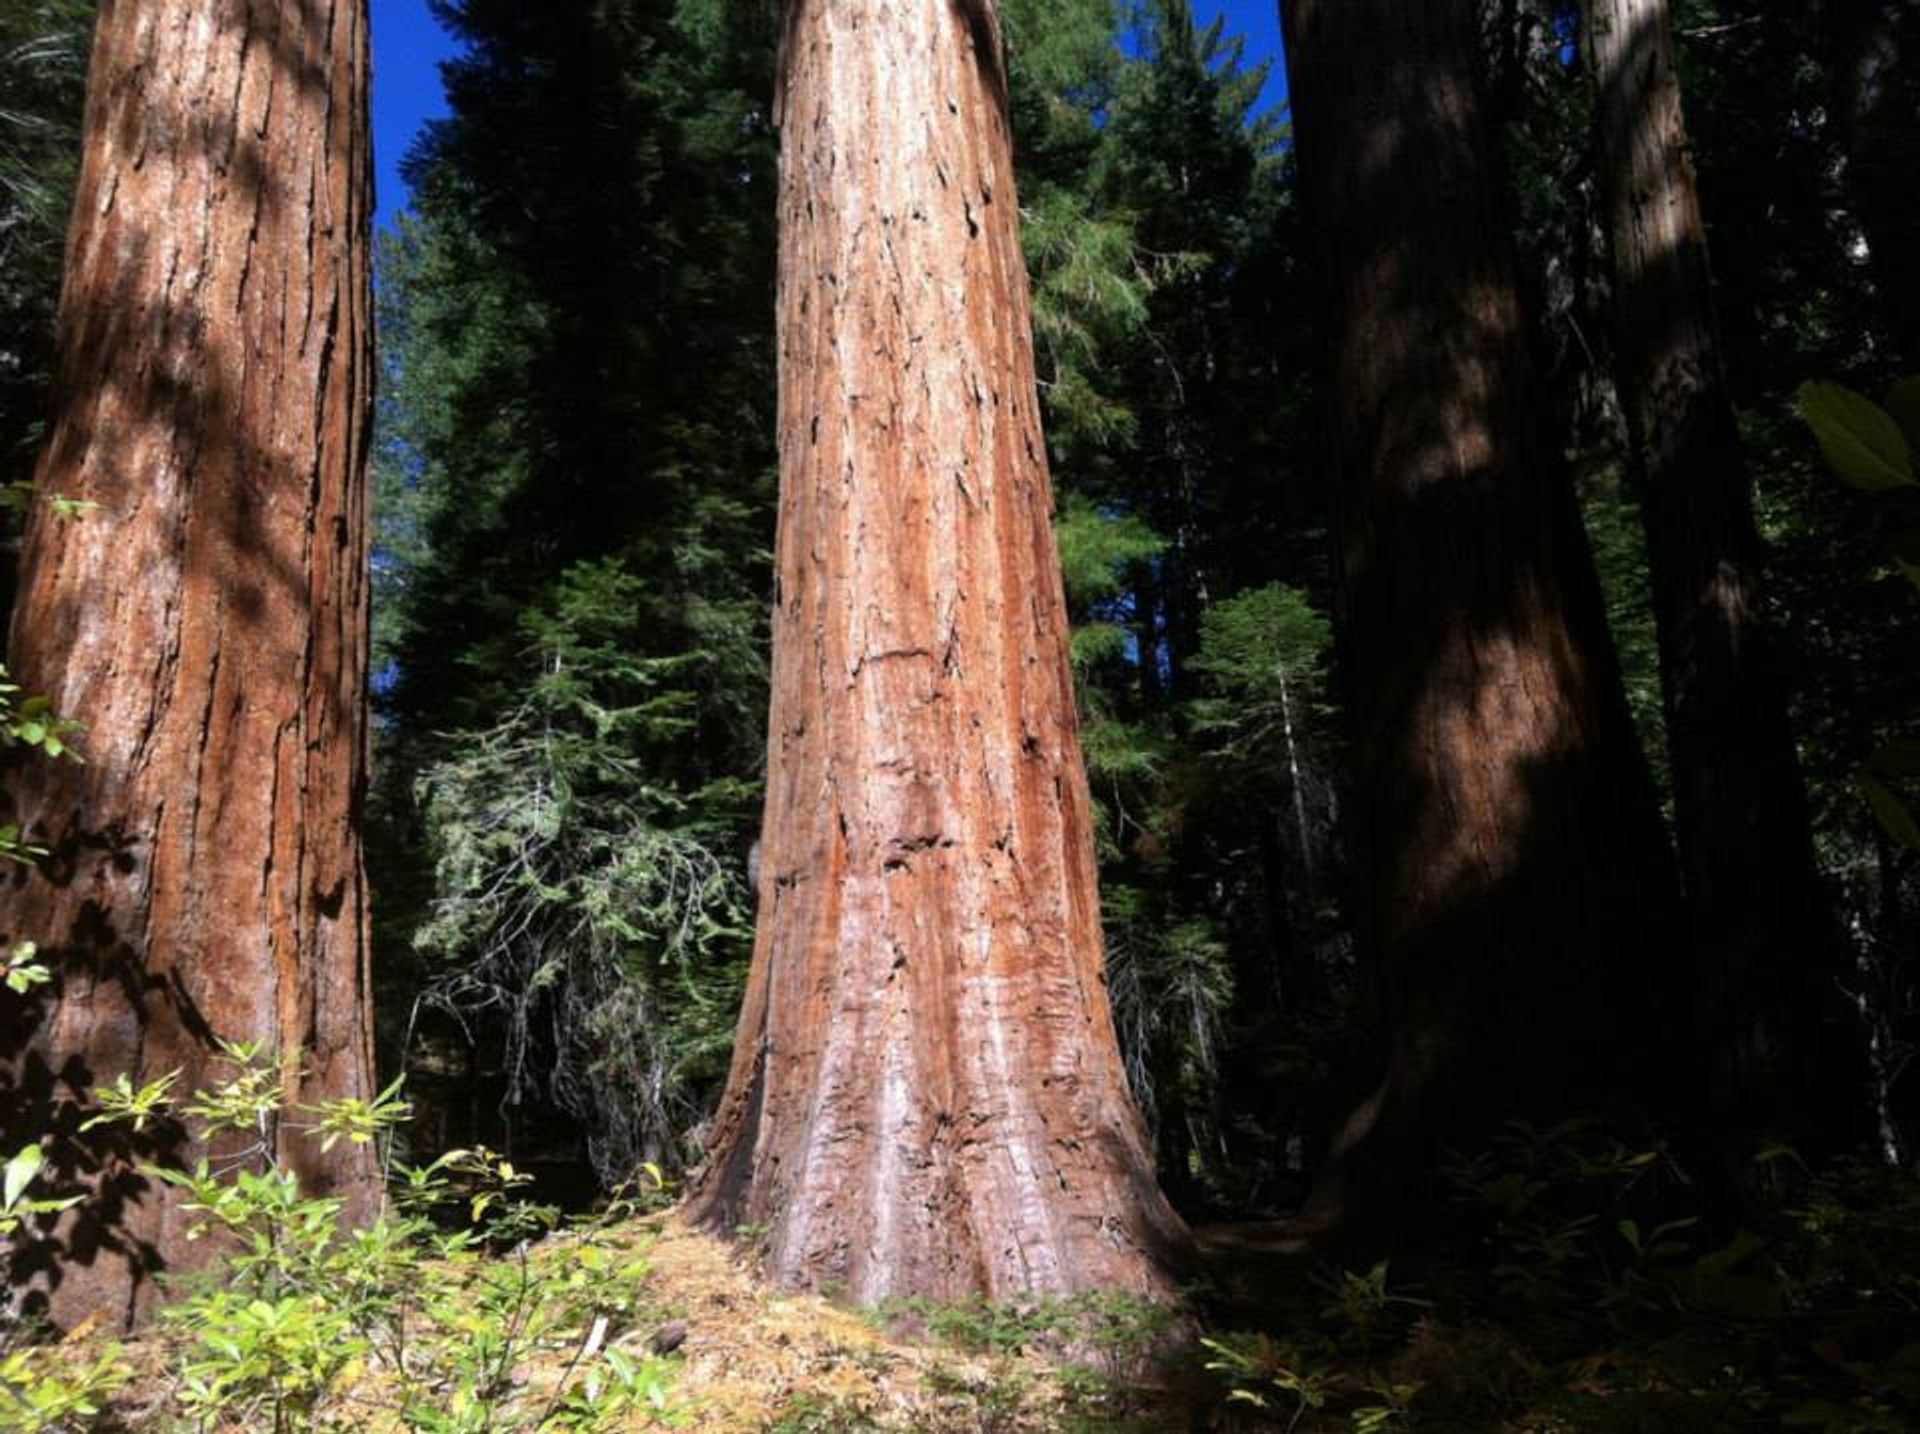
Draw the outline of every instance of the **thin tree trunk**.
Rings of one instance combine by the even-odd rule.
[[[265,1042],[287,1066],[295,1100],[368,1095],[371,1075],[365,896],[357,822],[365,774],[366,450],[371,387],[366,13],[363,0],[109,0],[101,7],[62,313],[58,412],[38,478],[44,492],[98,505],[75,522],[38,510],[29,533],[10,656],[18,681],[87,723],[84,764],[16,763],[7,784],[16,817],[52,854],[8,886],[3,922],[8,939],[37,939],[58,972],[50,993],[4,1011],[6,1085],[0,1148],[51,1136],[52,1192],[85,1193],[84,1205],[12,1253],[15,1285],[61,1324],[97,1313],[134,1319],[150,1307],[155,1272],[194,1263],[181,1194],[138,1173],[139,1160],[190,1161],[206,1151],[191,1129],[77,1131],[98,1087],[124,1074],[138,1085],[177,1070],[181,1094],[215,1077],[215,1041]],[[378,1193],[371,1153],[344,1141],[327,1154],[291,1135],[282,1154],[315,1193],[341,1195],[358,1214]]]
[[[1019,248],[1002,57],[992,0],[795,0],[788,8],[782,97],[780,310],[782,485],[769,768],[758,939],[731,1077],[691,1209],[709,1227],[763,1226],[768,1270],[786,1285],[838,1285],[852,1298],[1065,1292],[1112,1285],[1167,1295],[1186,1232],[1155,1187],[1151,1151],[1127,1091],[1104,986],[1089,800],[1077,735],[1064,606],[1032,361],[1027,280]]]
[[[1303,895],[1310,907],[1317,901],[1317,873],[1312,839],[1307,812],[1303,768],[1296,731],[1296,721],[1286,668],[1284,662],[1276,664],[1275,673],[1280,698],[1283,728],[1283,737],[1297,842],[1298,859],[1303,877]]]
[[[1709,1131],[1728,1154],[1783,1133],[1802,1139],[1860,1129],[1866,1108],[1859,1056],[1847,1061],[1847,1013],[1838,991],[1840,936],[1817,873],[1806,794],[1760,599],[1760,547],[1736,422],[1724,377],[1714,318],[1708,255],[1664,0],[1587,0],[1587,53],[1595,84],[1600,176],[1611,260],[1616,376],[1646,523],[1691,960],[1700,972],[1696,995]]]
[[[1358,739],[1354,819],[1359,942],[1379,977],[1386,1027],[1385,1076],[1340,1132],[1300,1225],[1304,1237],[1369,1219],[1418,1188],[1408,1182],[1443,1140],[1469,1137],[1506,1115],[1563,1112],[1626,1088],[1623,1078],[1657,1041],[1640,1003],[1657,999],[1638,973],[1663,937],[1672,879],[1651,785],[1637,749],[1562,458],[1549,437],[1531,359],[1499,166],[1477,64],[1477,0],[1284,0],[1283,13],[1304,198],[1318,245],[1326,389],[1335,425],[1340,650]]]
[[[1913,184],[1920,167],[1920,0],[1826,0],[1834,110],[1846,155],[1845,176],[1855,218],[1864,237],[1882,311],[1880,317],[1893,342],[1896,361],[1909,372],[1920,371],[1920,243],[1920,204],[1914,203]]]

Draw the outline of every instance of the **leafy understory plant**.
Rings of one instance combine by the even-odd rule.
[[[9,680],[5,666],[0,664],[0,751],[22,747],[36,750],[50,758],[80,761],[70,742],[84,727],[80,722],[54,713],[51,702],[42,696],[20,697],[21,687]],[[25,995],[51,981],[52,973],[38,958],[38,948],[32,940],[19,940],[0,952],[0,982],[17,995]],[[30,842],[17,823],[0,825],[0,863],[30,865],[46,852]]]
[[[8,1328],[0,1324],[0,1434],[14,1430],[57,1431],[97,1418],[107,1399],[130,1378],[117,1348],[108,1348],[89,1360],[67,1360],[56,1370],[40,1369],[31,1351],[8,1348]],[[0,664],[0,750],[27,748],[52,759],[81,760],[71,743],[84,724],[54,712],[51,701],[42,696],[21,697],[21,690]],[[35,1143],[9,1154],[0,1168],[0,1240],[9,1240],[31,1221],[54,1218],[79,1202],[74,1197],[52,1198],[31,1194],[47,1162],[44,1146]],[[24,997],[53,982],[53,973],[40,958],[36,942],[21,939],[0,950],[0,983],[15,996]],[[0,825],[0,864],[33,865],[46,850],[30,842],[18,824]],[[0,497],[0,507],[22,507],[32,486],[15,484]],[[61,516],[73,516],[87,505],[55,502]]]
[[[1421,1383],[1391,1373],[1391,1355],[1405,1340],[1411,1315],[1431,1308],[1431,1302],[1399,1292],[1390,1282],[1384,1261],[1359,1274],[1348,1271],[1316,1277],[1315,1283],[1330,1299],[1309,1330],[1290,1340],[1264,1332],[1225,1332],[1199,1341],[1207,1356],[1204,1367],[1223,1384],[1226,1404],[1264,1413],[1290,1427],[1321,1410],[1343,1410],[1355,1434],[1371,1434],[1408,1423]]]
[[[884,1331],[923,1333],[935,1344],[968,1357],[958,1362],[938,1362],[925,1372],[923,1385],[942,1400],[945,1420],[983,1434],[1030,1428],[1037,1408],[1050,1408],[1054,1429],[1120,1432],[1131,1428],[1176,1332],[1176,1318],[1170,1309],[1123,1290],[1096,1290],[1069,1297],[1038,1296],[998,1302],[979,1297],[951,1304],[914,1296],[886,1300],[869,1312],[871,1320]],[[1030,1360],[1044,1355],[1045,1367]]]
[[[1686,1171],[1646,1132],[1575,1121],[1545,1127],[1514,1122],[1480,1149],[1451,1155],[1442,1172],[1455,1206],[1445,1243],[1424,1253],[1416,1284],[1382,1262],[1362,1271],[1321,1270],[1263,1293],[1260,1330],[1214,1332],[1200,1342],[1219,1395],[1221,1428],[1356,1431],[1501,1429],[1611,1431],[1803,1428],[1849,1434],[1920,1429],[1920,1245],[1920,1181],[1868,1159],[1805,1172],[1795,1204],[1770,1213],[1754,1229],[1728,1229],[1708,1219]]]
[[[74,1198],[58,1199],[28,1199],[27,1191],[44,1165],[45,1153],[42,1147],[37,1145],[24,1148],[9,1158],[0,1170],[0,1236],[12,1236],[30,1216],[55,1213],[72,1207],[78,1201]]]
[[[137,1089],[124,1079],[101,1091],[94,1125],[185,1118],[224,1153],[188,1169],[147,1167],[147,1176],[185,1190],[193,1235],[219,1252],[205,1270],[173,1279],[158,1341],[165,1359],[157,1402],[176,1429],[203,1434],[242,1429],[284,1434],[356,1431],[439,1434],[636,1430],[676,1426],[685,1418],[672,1404],[673,1364],[636,1347],[645,1320],[650,1269],[642,1238],[618,1233],[611,1216],[562,1231],[558,1211],[526,1199],[527,1177],[491,1150],[459,1150],[397,1174],[388,1208],[364,1228],[344,1229],[342,1200],[306,1194],[284,1155],[288,1137],[328,1145],[380,1141],[406,1118],[407,1107],[394,1086],[369,1101],[290,1102],[282,1062],[260,1045],[228,1045],[226,1078],[208,1089],[177,1099],[171,1077]],[[73,1351],[61,1346],[16,1350],[0,1368],[0,1434],[31,1429],[93,1430],[110,1414],[107,1397],[123,1383],[111,1362],[76,1380]]]
[[[9,1348],[13,1331],[0,1324],[0,1434],[60,1434],[92,1428],[112,1398],[133,1376],[116,1344],[79,1357],[67,1348]],[[13,1154],[0,1169],[0,1240],[10,1239],[33,1219],[56,1216],[78,1204],[78,1198],[39,1198],[30,1193],[46,1163],[45,1149],[35,1144]]]
[[[95,1427],[114,1396],[134,1377],[117,1345],[89,1356],[77,1356],[62,1347],[52,1352],[63,1356],[55,1360],[42,1349],[18,1349],[0,1356],[0,1430],[10,1434],[75,1434]]]

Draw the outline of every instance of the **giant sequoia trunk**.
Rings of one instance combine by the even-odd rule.
[[[1071,1291],[1110,1285],[1167,1294],[1185,1232],[1155,1187],[1150,1148],[1128,1096],[1106,999],[1088,793],[1077,736],[1066,619],[1036,391],[998,27],[991,0],[791,0],[783,58],[779,336],[781,480],[769,770],[757,943],[732,1072],[691,1209],[709,1227],[764,1226],[769,1272],[788,1285],[840,1285],[852,1299]]]
[[[1399,1177],[1440,1142],[1526,1111],[1560,1116],[1586,1099],[1625,1093],[1618,1077],[1659,1042],[1634,997],[1654,1001],[1641,974],[1661,938],[1672,885],[1657,809],[1632,733],[1563,463],[1551,442],[1528,346],[1506,206],[1476,63],[1479,6],[1472,0],[1286,0],[1283,11],[1304,196],[1318,248],[1326,386],[1335,424],[1340,651],[1358,737],[1354,822],[1359,937],[1378,974],[1387,1030],[1386,1075],[1341,1131],[1301,1227],[1306,1234],[1351,1221],[1403,1190]]]
[[[91,1314],[137,1317],[150,1304],[153,1273],[188,1262],[181,1194],[138,1173],[138,1161],[193,1160],[204,1148],[189,1127],[79,1131],[96,1088],[124,1075],[140,1084],[178,1069],[183,1093],[210,1077],[215,1040],[265,1042],[282,1057],[298,1100],[367,1095],[371,1075],[364,886],[356,824],[365,768],[366,444],[370,397],[368,63],[364,0],[109,0],[101,7],[62,312],[59,407],[38,478],[45,492],[98,505],[75,522],[35,513],[10,648],[17,680],[88,723],[82,765],[29,761],[7,773],[15,816],[52,854],[5,891],[5,936],[39,941],[58,973],[50,995],[4,1012],[7,1086],[0,1112],[0,1150],[50,1136],[54,1190],[86,1194],[81,1207],[12,1252],[12,1279],[62,1323]],[[327,1155],[292,1136],[284,1155],[314,1189],[364,1208],[376,1192],[370,1155],[344,1142]]]
[[[1817,874],[1806,795],[1761,607],[1759,546],[1739,438],[1715,332],[1708,256],[1673,55],[1666,0],[1587,0],[1587,55],[1595,79],[1599,161],[1611,261],[1617,382],[1646,520],[1691,960],[1698,963],[1698,1034],[1715,1138],[1746,1146],[1766,1133],[1839,1134],[1816,1107],[1822,1094],[1860,1130],[1865,1104],[1857,1061],[1844,1062],[1846,1013],[1835,984],[1837,936]]]

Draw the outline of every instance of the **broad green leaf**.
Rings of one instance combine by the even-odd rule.
[[[1808,383],[1799,391],[1799,412],[1813,430],[1827,461],[1839,477],[1861,489],[1878,492],[1914,483],[1912,450],[1899,425],[1885,410],[1855,392],[1832,383]]]
[[[1878,778],[1864,771],[1856,774],[1856,780],[1872,811],[1883,827],[1896,842],[1910,850],[1920,851],[1920,827],[1909,808]]]
[[[44,1163],[44,1152],[37,1144],[21,1150],[7,1162],[4,1170],[3,1185],[0,1189],[0,1208],[13,1208]]]

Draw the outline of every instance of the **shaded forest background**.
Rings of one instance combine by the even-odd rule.
[[[752,930],[752,866],[761,792],[773,501],[773,6],[706,0],[555,6],[462,0],[433,7],[463,48],[444,73],[449,109],[406,158],[413,206],[381,240],[375,633],[376,773],[369,827],[383,1065],[410,1073],[419,1153],[485,1139],[580,1203],[648,1161],[676,1170],[698,1158],[702,1122],[724,1077]],[[1195,1221],[1293,1209],[1330,1128],[1374,1071],[1371,994],[1355,962],[1342,815],[1349,738],[1333,646],[1326,454],[1312,404],[1312,306],[1285,115],[1258,109],[1263,77],[1233,35],[1196,25],[1186,0],[1007,0],[1024,228],[1100,854],[1111,989],[1130,1074],[1174,1201]],[[1823,876],[1849,938],[1845,988],[1870,1065],[1882,1153],[1902,1160],[1916,1120],[1915,861],[1860,800],[1859,764],[1920,711],[1920,608],[1895,559],[1906,514],[1835,484],[1791,400],[1809,377],[1876,392],[1916,360],[1901,294],[1861,236],[1900,166],[1860,163],[1846,7],[1680,4],[1675,29],[1716,269],[1726,357],[1750,463]],[[1659,779],[1665,752],[1645,557],[1611,372],[1588,94],[1566,6],[1501,0],[1484,17],[1540,358],[1596,555],[1644,749]],[[92,5],[39,0],[0,9],[0,477],[25,482],[40,435]]]

